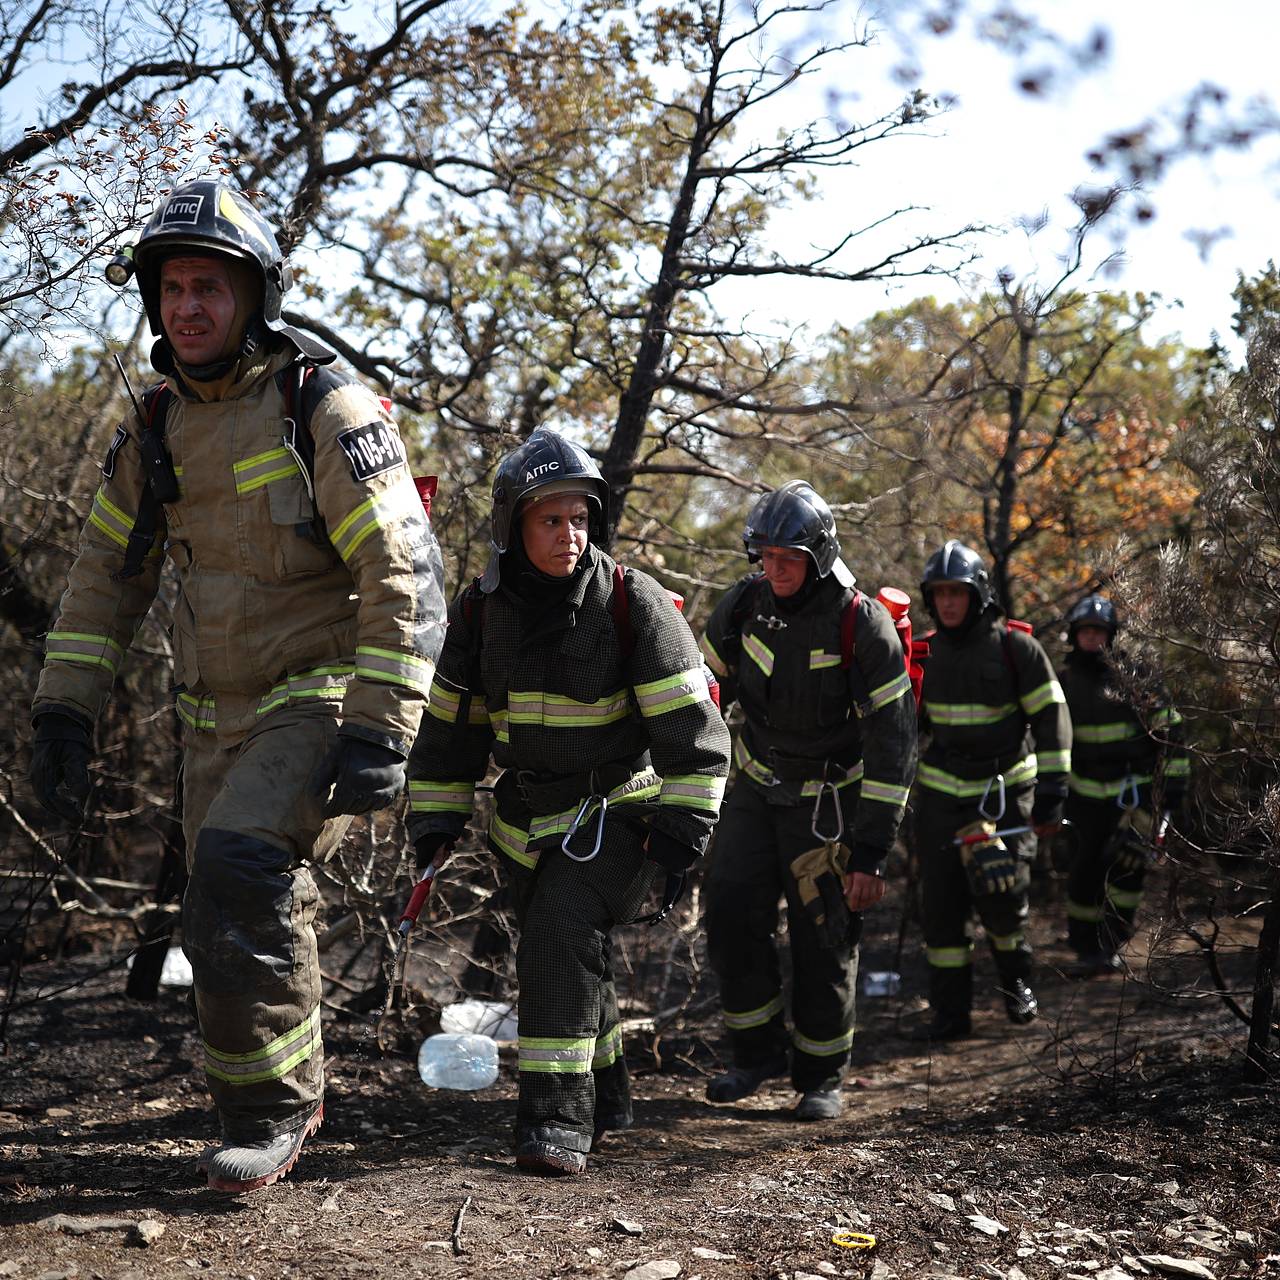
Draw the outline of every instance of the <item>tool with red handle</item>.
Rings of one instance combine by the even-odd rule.
[[[378,1019],[379,1024],[389,1015],[397,985],[396,975],[399,969],[399,963],[406,939],[417,920],[429,896],[438,868],[433,862],[424,870],[416,883],[398,923],[392,954],[390,969],[391,979],[388,983],[386,998]]]

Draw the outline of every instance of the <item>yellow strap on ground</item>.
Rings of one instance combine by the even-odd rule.
[[[838,1247],[855,1250],[867,1250],[875,1247],[877,1242],[874,1235],[846,1230],[836,1231],[831,1238],[831,1242]]]

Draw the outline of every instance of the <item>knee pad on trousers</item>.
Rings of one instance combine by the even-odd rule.
[[[292,854],[240,833],[205,828],[199,833],[183,910],[183,943],[199,987],[210,994],[239,995],[289,979],[294,968]]]

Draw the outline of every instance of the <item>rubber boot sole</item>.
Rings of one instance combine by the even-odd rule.
[[[233,1194],[253,1191],[272,1184],[286,1176],[298,1161],[305,1139],[319,1130],[323,1122],[323,1103],[299,1131],[296,1143],[287,1160],[270,1173],[252,1179],[238,1180],[219,1178],[210,1173],[207,1183],[211,1189]]]

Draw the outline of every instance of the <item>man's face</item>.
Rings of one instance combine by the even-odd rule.
[[[232,281],[225,261],[216,256],[183,256],[167,259],[161,266],[159,291],[162,328],[175,354],[182,363],[192,366],[211,364],[226,354],[237,307]]]
[[[971,602],[971,589],[967,584],[959,582],[941,582],[933,585],[931,589],[932,602],[940,624],[945,627],[958,627],[965,621]]]
[[[1097,653],[1103,651],[1107,646],[1109,638],[1109,633],[1107,629],[1099,626],[1087,625],[1078,628],[1075,633],[1075,645],[1080,651],[1088,653]]]
[[[589,531],[589,509],[587,499],[581,495],[567,494],[549,498],[526,509],[521,516],[520,528],[526,555],[536,569],[552,577],[568,577],[573,573],[588,543]]]
[[[792,548],[764,547],[761,554],[762,565],[765,576],[775,596],[780,599],[792,596],[804,585],[810,558],[806,552]]]

